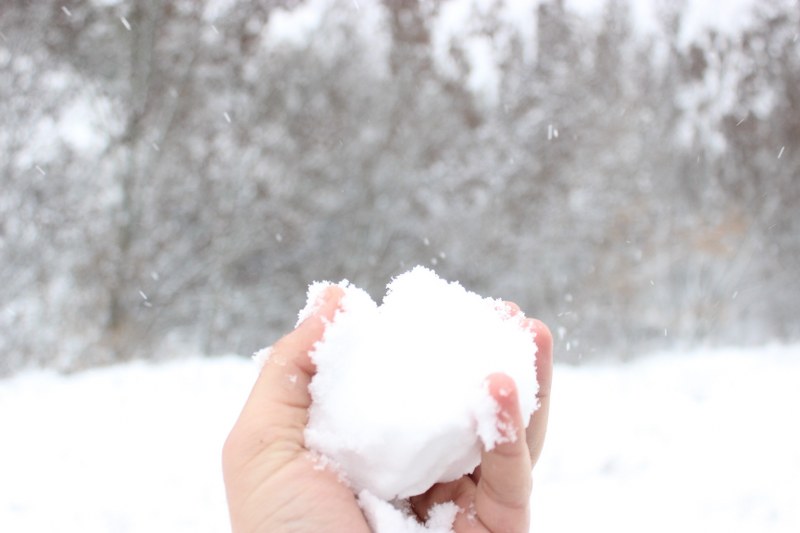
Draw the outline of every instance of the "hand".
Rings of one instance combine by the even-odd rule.
[[[307,389],[315,370],[308,351],[322,337],[325,322],[333,319],[343,292],[334,286],[327,289],[317,311],[275,344],[223,449],[223,470],[233,533],[320,532],[369,533],[370,529],[351,490],[340,482],[335,473],[318,467],[304,445],[304,431],[311,399]],[[483,452],[480,466],[470,475],[449,483],[437,484],[424,494],[411,498],[411,504],[416,514],[424,521],[431,505],[452,500],[464,511],[457,515],[453,528],[459,533],[498,533],[527,532],[529,527],[530,472],[542,449],[547,421],[552,370],[552,337],[546,326],[539,321],[528,319],[526,325],[536,334],[540,408],[535,412],[526,432],[521,418],[516,388],[511,377],[498,373],[489,377],[489,390],[500,406],[500,417],[518,429],[516,440],[497,445],[491,452]],[[518,307],[509,304],[516,313]]]

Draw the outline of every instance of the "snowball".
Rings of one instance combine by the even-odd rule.
[[[392,503],[384,501],[365,490],[360,493],[358,501],[372,529],[379,533],[451,533],[453,523],[460,509],[454,502],[444,502],[431,507],[428,518],[424,525],[419,523],[410,510],[404,508],[401,502]]]
[[[378,306],[366,292],[344,281],[338,285],[344,290],[341,307],[310,355],[318,370],[309,385],[312,401],[305,437],[307,447],[325,457],[351,485],[370,519],[387,514],[377,510],[396,509],[388,502],[423,493],[436,483],[451,481],[473,471],[479,463],[482,446],[490,449],[502,440],[497,418],[498,405],[488,392],[486,377],[500,371],[512,377],[518,388],[523,419],[527,421],[537,406],[534,334],[523,325],[524,315],[513,315],[502,301],[478,296],[459,285],[441,280],[432,270],[417,267],[391,281],[382,305]],[[316,283],[309,286],[308,303],[299,316],[300,322],[315,311],[320,295],[330,283]],[[436,528],[424,531],[440,530],[443,520],[437,519]],[[385,503],[383,507],[374,505],[376,499]]]

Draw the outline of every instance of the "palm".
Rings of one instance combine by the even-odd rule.
[[[263,531],[282,531],[281,526],[288,524],[295,524],[297,533],[305,532],[336,531],[359,533],[368,533],[370,530],[351,490],[339,481],[335,473],[328,469],[321,468],[305,453],[297,455],[284,464],[274,465],[274,473],[265,482],[259,492],[264,495],[263,501],[279,501],[280,505],[273,506],[274,511],[271,516],[265,518]]]

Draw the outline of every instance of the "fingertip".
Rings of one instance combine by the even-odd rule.
[[[344,291],[339,285],[327,284],[323,289],[319,290],[314,299],[313,304],[309,302],[304,310],[300,312],[301,319],[298,323],[295,329],[312,326],[321,319],[323,322],[328,321],[332,321],[337,310],[344,295]]]
[[[332,303],[338,305],[339,302],[344,295],[344,290],[341,286],[337,285],[329,285],[324,291],[322,296],[325,304],[330,304]]]
[[[518,404],[518,393],[516,383],[513,378],[504,373],[495,373],[490,375],[487,379],[489,393],[498,404],[502,412],[519,411]]]
[[[536,362],[537,378],[539,385],[539,396],[548,395],[550,390],[552,377],[553,361],[553,336],[548,326],[538,319],[528,319],[529,323],[529,327],[534,334],[537,351],[535,358]]]
[[[518,315],[522,313],[521,309],[515,302],[509,301],[503,301],[502,304],[503,306],[501,310],[505,312],[508,317],[513,317]]]

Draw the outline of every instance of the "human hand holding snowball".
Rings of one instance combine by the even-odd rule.
[[[518,532],[529,531],[530,470],[541,452],[546,427],[552,364],[552,340],[548,329],[539,321],[521,318],[518,324],[535,338],[539,406],[525,429],[516,381],[506,374],[496,373],[486,377],[487,391],[496,404],[497,437],[491,452],[481,446],[478,467],[457,478],[435,484],[423,492],[405,499],[408,514],[418,517],[424,526],[409,518],[395,524],[382,517],[382,506],[392,506],[365,490],[355,494],[363,487],[346,485],[341,479],[341,473],[329,467],[308,449],[309,410],[316,399],[308,389],[318,369],[312,357],[328,326],[341,320],[351,309],[341,310],[345,289],[330,285],[317,295],[318,300],[298,327],[275,344],[226,443],[223,454],[224,475],[234,533],[265,531],[294,531],[369,532],[371,526],[380,531],[407,531]],[[455,511],[447,518],[434,518],[433,514],[441,514],[446,501]],[[521,314],[516,306],[508,304],[505,313],[510,317]],[[441,393],[447,395],[448,385],[442,382]],[[359,400],[369,404],[374,398],[364,397]],[[416,413],[423,419],[427,413]]]

